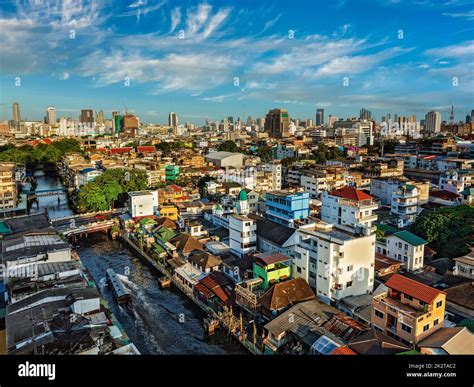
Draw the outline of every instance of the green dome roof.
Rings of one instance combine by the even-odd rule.
[[[239,194],[239,201],[247,201],[248,199],[248,197],[246,191],[242,189]]]

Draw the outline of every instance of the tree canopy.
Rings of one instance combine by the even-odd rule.
[[[22,164],[53,163],[59,162],[64,155],[71,152],[81,152],[79,142],[73,139],[64,139],[62,140],[56,141],[51,144],[40,144],[35,147],[28,145],[24,145],[20,147],[16,147],[9,145],[0,148],[0,161],[9,161]]]
[[[228,140],[227,140],[218,145],[220,146],[218,146],[217,150],[220,151],[232,152],[234,153],[241,152],[241,150],[234,141]]]
[[[470,251],[469,246],[474,243],[474,206],[460,206],[441,208],[432,212],[427,215],[419,217],[411,227],[411,231],[427,240],[436,252],[438,257],[458,257],[466,254]]]
[[[147,176],[145,170],[117,168],[119,169],[109,169],[92,181],[82,187],[77,195],[76,208],[78,212],[82,213],[89,212],[104,211],[112,208],[114,204],[123,205],[127,199],[127,193],[133,191],[140,191],[147,188]]]

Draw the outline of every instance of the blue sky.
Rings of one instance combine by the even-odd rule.
[[[474,107],[474,6],[472,0],[326,0],[261,0],[217,1],[141,0],[118,1],[56,0],[1,2],[0,25],[0,119],[11,119],[11,106],[14,100],[20,102],[22,118],[41,119],[48,104],[55,106],[60,116],[77,118],[80,108],[103,109],[109,117],[111,111],[128,109],[140,116],[143,122],[166,122],[169,110],[178,112],[181,120],[202,123],[205,118],[221,119],[228,115],[257,117],[276,107],[288,108],[292,117],[314,118],[316,107],[323,107],[326,113],[341,117],[356,116],[362,106],[372,110],[378,120],[385,113],[414,114],[420,119],[431,109],[440,110],[447,120],[449,103],[455,104],[456,120],[463,119]],[[14,84],[18,76],[21,81],[20,86]]]

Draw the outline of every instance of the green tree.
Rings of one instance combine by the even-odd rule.
[[[459,257],[469,252],[469,246],[474,243],[474,206],[457,206],[438,209],[427,215],[419,217],[411,227],[411,231],[427,240],[437,253],[438,257]]]
[[[122,188],[118,182],[114,181],[110,181],[105,184],[105,185],[103,189],[104,194],[108,204],[109,202],[109,208],[113,208],[113,205],[115,201],[117,201],[120,195],[123,191]]]
[[[228,140],[226,140],[218,146],[217,150],[219,151],[232,152],[234,153],[241,152],[241,150],[234,141]]]
[[[90,182],[82,187],[78,194],[77,199],[77,210],[81,213],[103,211],[109,210],[109,204],[106,197],[104,193],[103,187],[93,182]]]
[[[257,150],[257,156],[260,157],[263,162],[267,162],[271,160],[272,158],[272,150],[269,146],[263,145],[264,146],[259,146]]]

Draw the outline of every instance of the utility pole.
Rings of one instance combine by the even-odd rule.
[[[253,321],[253,340],[254,352],[256,348],[256,338],[257,332],[255,318]]]
[[[242,310],[240,313],[240,327],[241,337],[243,334],[243,319]]]

